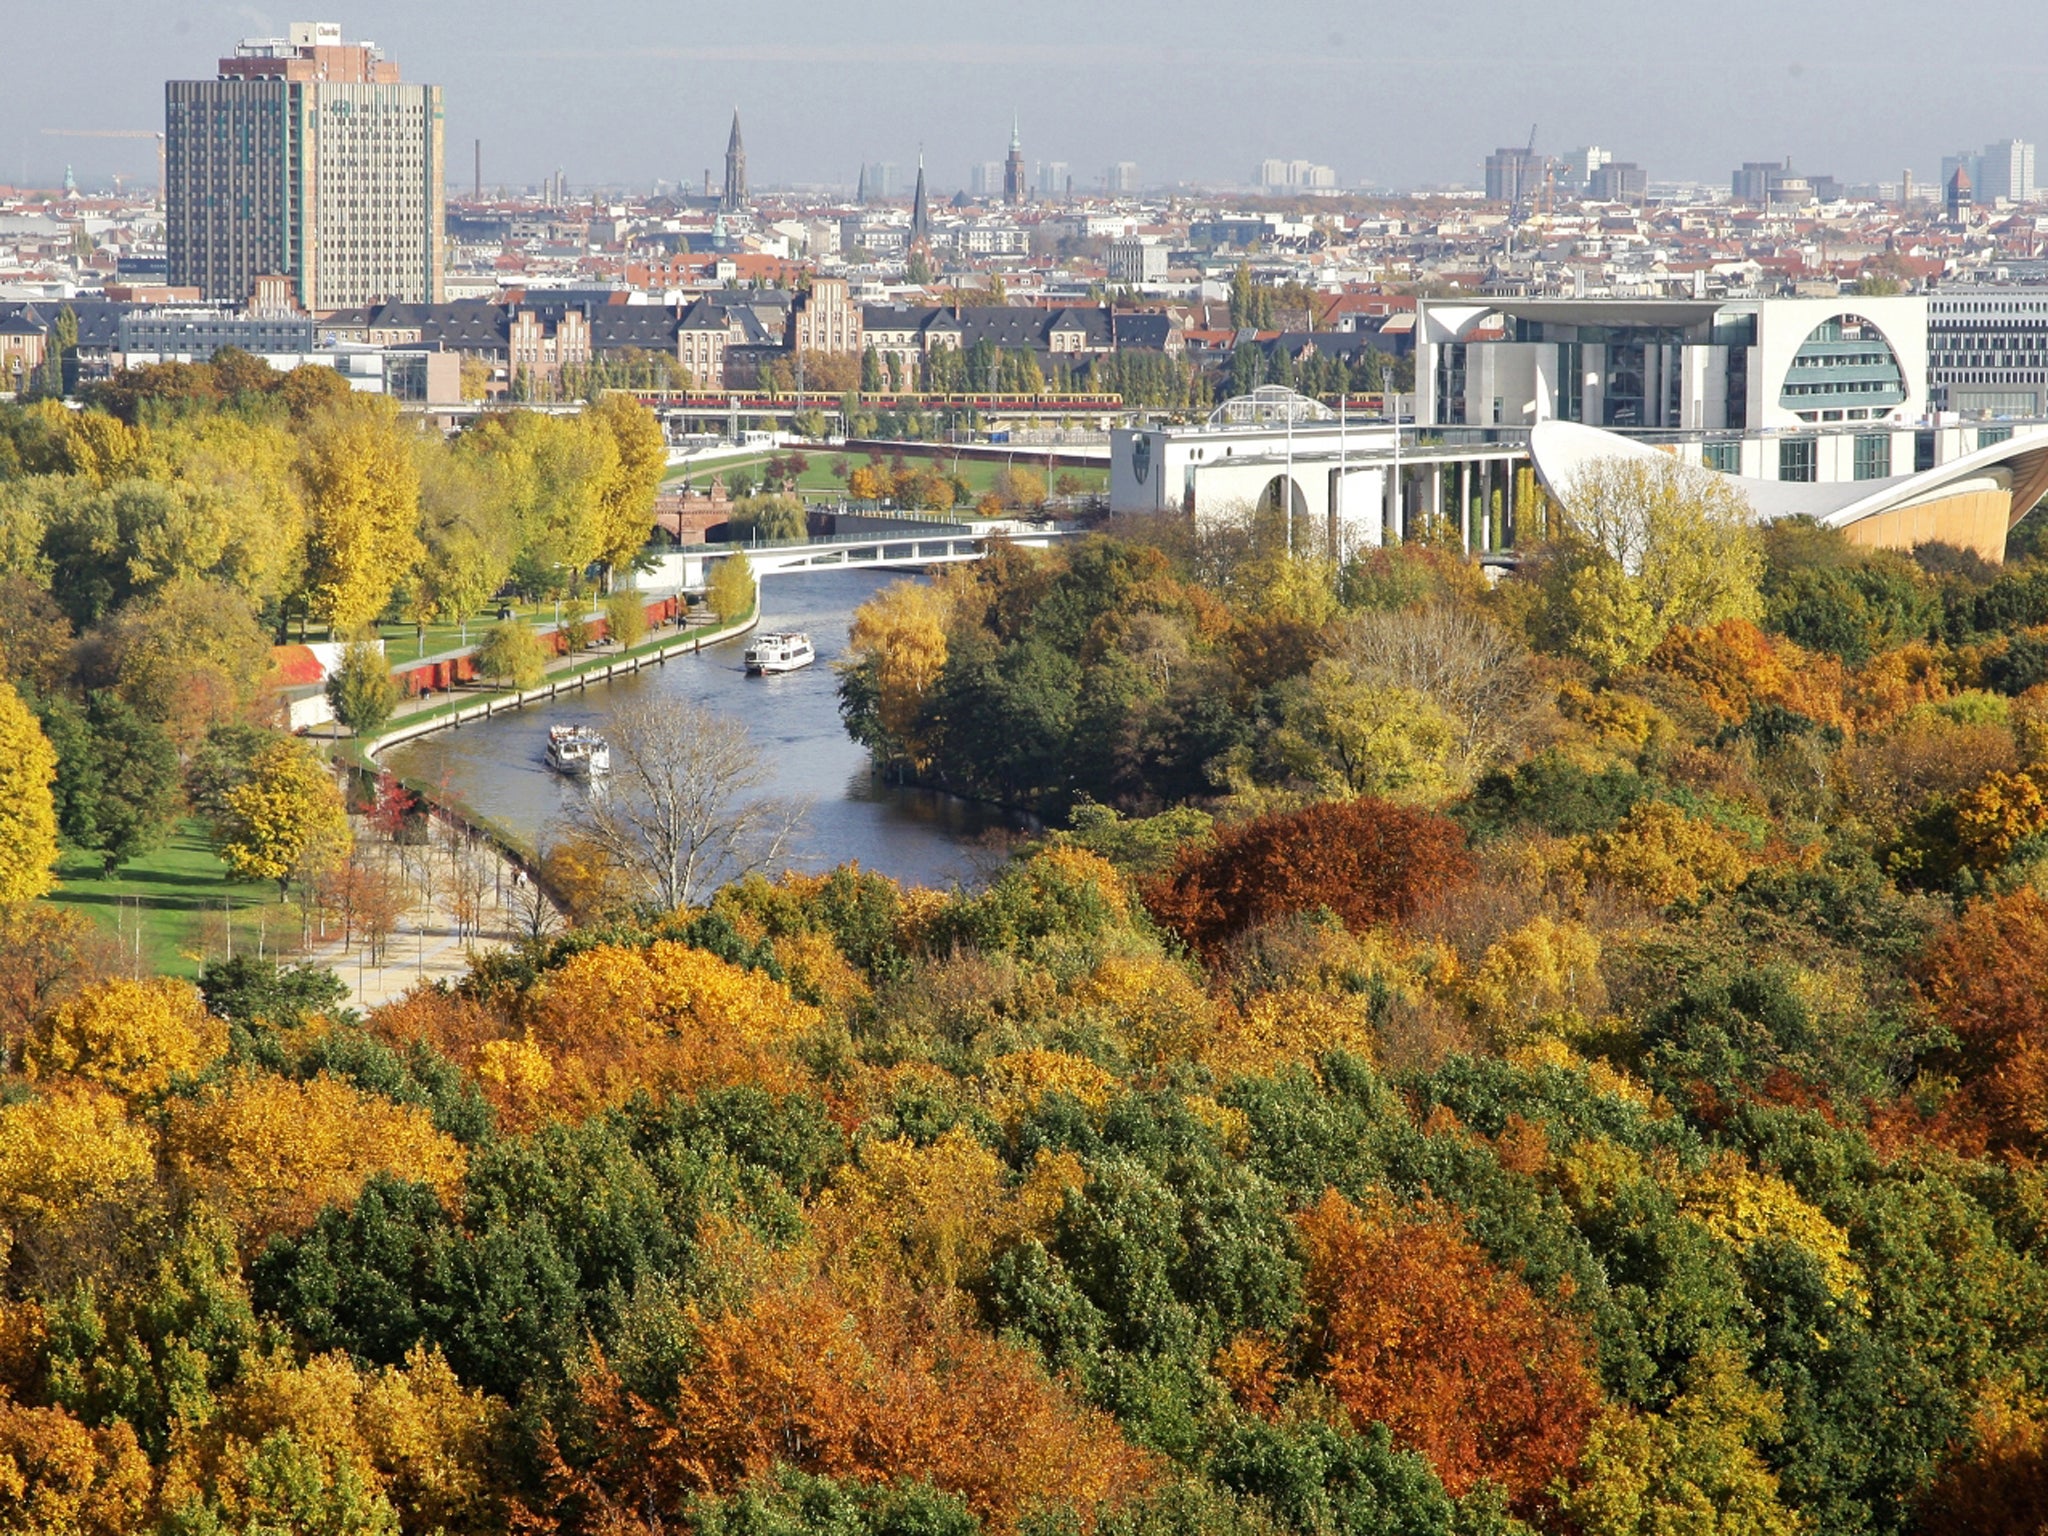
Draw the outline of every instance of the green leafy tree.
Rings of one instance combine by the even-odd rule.
[[[336,718],[358,738],[373,738],[391,717],[398,703],[398,687],[380,641],[369,637],[358,637],[346,646],[340,664],[327,681],[326,693]]]
[[[549,652],[531,626],[519,620],[508,620],[492,625],[475,653],[475,663],[480,674],[515,689],[526,690],[537,686],[544,676]]]
[[[82,707],[60,696],[45,706],[44,723],[59,758],[54,790],[60,832],[70,845],[100,855],[103,875],[111,876],[126,862],[160,845],[172,826],[178,809],[179,771],[176,752],[164,730],[132,708],[112,690],[94,690]]]

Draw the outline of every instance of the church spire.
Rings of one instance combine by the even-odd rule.
[[[1013,109],[1013,132],[1004,169],[1004,199],[1007,204],[1014,207],[1023,204],[1026,195],[1024,159],[1022,154],[1020,119]]]
[[[744,207],[748,197],[746,171],[746,158],[741,132],[739,110],[736,105],[733,112],[731,131],[725,157],[725,178],[721,210],[735,213]]]
[[[925,170],[923,152],[920,148],[917,178],[914,191],[911,230],[911,238],[914,245],[928,240],[930,232]]]

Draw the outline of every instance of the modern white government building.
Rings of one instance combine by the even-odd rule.
[[[1416,318],[1416,393],[1401,425],[1347,420],[1288,391],[1268,389],[1225,403],[1200,427],[1141,426],[1113,434],[1111,504],[1118,511],[1177,509],[1200,518],[1283,497],[1340,555],[1410,537],[1425,523],[1454,531],[1468,548],[1485,555],[1511,550],[1538,488],[1567,502],[1573,474],[1591,457],[1671,452],[1733,477],[1761,518],[1809,514],[1869,546],[1903,548],[1938,539],[2002,560],[2007,530],[2048,491],[2048,419],[1993,418],[1990,398],[1966,415],[1949,402],[1966,391],[1933,365],[1928,296],[1725,300],[1425,300]],[[2035,417],[2042,403],[2013,390],[1997,399]]]

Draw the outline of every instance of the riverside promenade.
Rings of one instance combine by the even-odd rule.
[[[395,1000],[419,985],[457,980],[468,971],[473,956],[561,927],[560,912],[536,877],[539,852],[492,820],[488,808],[454,803],[436,786],[401,779],[398,784],[425,808],[434,836],[447,841],[451,869],[445,880],[414,879],[411,864],[361,818],[354,818],[358,837],[405,888],[413,902],[390,933],[373,942],[360,934],[315,941],[301,956],[305,961],[331,967],[350,990],[350,1005],[366,1011]],[[476,683],[402,701],[378,735],[365,741],[347,735],[338,725],[307,733],[316,739],[325,734],[335,763],[361,776],[382,776],[381,753],[402,742],[585,689],[747,633],[759,623],[759,584],[748,611],[730,621],[666,626],[632,648],[607,647],[552,657],[539,684],[523,691]],[[473,653],[472,647],[426,659],[440,662]],[[475,861],[458,881],[453,872],[457,860]],[[543,637],[557,629],[535,626]]]

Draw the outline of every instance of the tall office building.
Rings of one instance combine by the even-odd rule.
[[[1485,196],[1487,201],[1512,205],[1528,202],[1540,188],[1547,168],[1547,157],[1519,147],[1501,147],[1488,156],[1485,163]]]
[[[1736,203],[1761,209],[1769,204],[1773,190],[1790,175],[1790,159],[1783,162],[1746,162],[1733,173],[1731,180],[1732,200]]]
[[[1292,160],[1266,159],[1259,164],[1257,179],[1262,190],[1284,192],[1302,190],[1329,190],[1336,186],[1335,173],[1330,167],[1299,159]]]
[[[1595,173],[1614,159],[1613,153],[1598,146],[1582,146],[1570,150],[1559,159],[1558,176],[1560,184],[1567,189],[1586,189]]]
[[[443,102],[439,86],[401,84],[399,67],[369,42],[343,43],[339,24],[294,22],[285,38],[247,38],[220,64],[214,81],[167,81],[165,149],[169,282],[198,288],[208,301],[247,301],[261,276],[286,275],[303,307],[318,311],[385,301],[438,302],[443,298],[444,186]]]
[[[1586,184],[1586,195],[1595,202],[1619,202],[1640,205],[1647,200],[1647,176],[1641,167],[1632,162],[1620,162],[1610,158],[1594,170]]]
[[[1120,161],[1111,165],[1106,173],[1106,191],[1113,195],[1124,194],[1135,194],[1139,189],[1138,165],[1134,162]]]
[[[1972,169],[1972,183],[1979,202],[1989,203],[2001,199],[2017,204],[2031,203],[2036,200],[2035,167],[2035,146],[2030,142],[2014,139],[1988,144]]]

